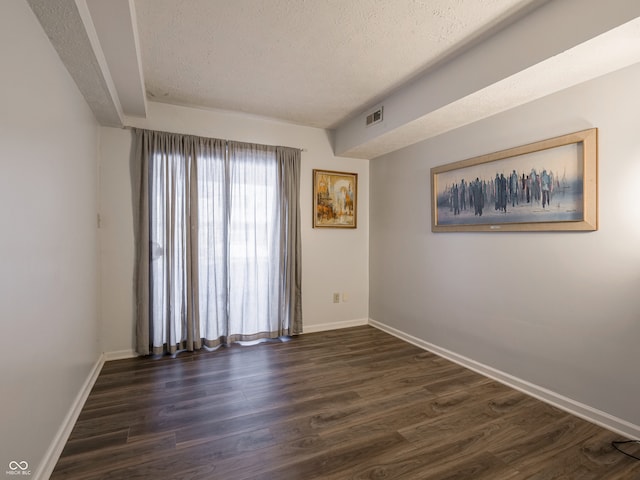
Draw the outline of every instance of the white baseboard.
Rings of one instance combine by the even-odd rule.
[[[97,379],[105,360],[103,353],[97,360],[80,390],[74,400],[69,410],[55,436],[38,467],[34,478],[37,480],[45,480],[49,479],[55,467],[90,392]]]
[[[133,358],[137,357],[138,355],[134,350],[131,349],[127,350],[123,350],[107,352],[103,353],[105,363],[107,361],[124,359]]]
[[[367,318],[313,325],[305,327],[305,333],[310,333],[366,325],[370,325],[425,350],[429,351],[460,365],[563,410],[609,430],[631,439],[640,439],[640,427],[617,417],[511,375],[425,341],[377,321]],[[71,406],[51,444],[36,471],[35,480],[47,480],[52,473],[85,402],[103,366],[106,361],[134,357],[138,355],[132,350],[103,353],[96,362]]]
[[[332,330],[366,325],[370,322],[368,318],[363,318],[361,319],[357,319],[345,321],[311,325],[304,325],[304,333],[312,333]]]
[[[531,383],[506,373],[420,339],[370,318],[368,324],[419,347],[499,382],[540,400],[569,413],[628,438],[636,440],[640,439],[640,426],[633,424],[629,422],[540,386]]]

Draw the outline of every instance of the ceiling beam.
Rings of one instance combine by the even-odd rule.
[[[434,68],[401,87],[368,109],[342,123],[332,133],[335,155],[370,159],[489,116],[640,61],[640,32],[635,28],[631,30],[635,37],[627,42],[632,48],[627,55],[612,60],[620,46],[613,35],[603,35],[640,17],[640,3],[636,0],[553,0],[542,5],[449,61]],[[367,128],[366,120],[367,113],[383,106],[384,120]],[[609,50],[605,45],[612,37],[615,43]],[[590,48],[578,48],[583,44]]]
[[[124,115],[145,118],[147,109],[146,97],[135,14],[135,7],[132,0],[85,0],[89,10],[95,31],[120,103]]]
[[[106,76],[93,48],[83,20],[75,0],[27,0],[30,6],[58,54],[92,111],[96,119],[101,125],[112,126],[122,126],[121,112],[118,100],[114,90],[109,87],[110,77]]]
[[[104,126],[124,126],[126,116],[146,117],[147,102],[141,63],[139,45],[133,0],[27,0],[62,61],[76,83],[98,122]]]

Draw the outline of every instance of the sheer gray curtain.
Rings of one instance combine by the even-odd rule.
[[[301,293],[301,249],[299,215],[300,154],[298,149],[250,144],[138,129],[134,129],[134,147],[131,161],[136,247],[135,283],[137,316],[136,324],[137,350],[140,354],[172,352],[182,349],[192,350],[232,342],[299,334],[302,330]]]

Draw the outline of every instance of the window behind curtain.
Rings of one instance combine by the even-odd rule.
[[[282,269],[286,253],[282,212],[282,173],[274,147],[191,137],[177,137],[150,148],[153,152],[149,157],[149,307],[150,341],[153,352],[200,348],[201,342],[211,347],[228,342],[278,336],[289,331],[289,308],[283,308],[281,302],[283,295]]]
[[[278,190],[278,172],[274,148],[235,143],[229,143],[229,187],[230,191],[229,222],[229,334],[240,334],[245,338],[257,332],[274,332],[278,330],[280,278],[279,271],[281,248]]]
[[[151,217],[149,222],[150,236],[150,313],[152,321],[151,336],[154,348],[163,344],[178,345],[181,341],[183,332],[186,327],[187,296],[188,242],[187,233],[189,229],[190,207],[188,200],[188,188],[191,172],[189,163],[182,154],[155,154],[150,163],[149,181],[150,193],[150,209]]]

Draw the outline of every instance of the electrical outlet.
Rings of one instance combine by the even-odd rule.
[[[343,292],[342,297],[343,302],[348,302],[349,300],[349,294],[347,292]]]
[[[333,303],[340,303],[340,293],[333,293]]]

